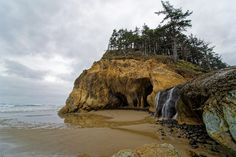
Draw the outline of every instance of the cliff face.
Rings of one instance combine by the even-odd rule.
[[[193,114],[191,116],[195,115],[202,119],[206,127],[208,134],[215,140],[221,144],[236,151],[236,90],[236,67],[229,68],[206,74],[186,84],[182,89],[180,98],[181,102],[178,102],[177,109],[181,120],[186,119],[190,116],[184,114],[188,112],[182,112],[183,108],[187,108],[189,114],[191,110]]]
[[[68,98],[66,102],[66,106],[60,110],[60,113],[67,113],[93,110],[109,108],[118,108],[122,107],[131,108],[147,108],[153,112],[155,109],[155,96],[158,91],[180,84],[184,83],[199,72],[194,71],[194,67],[191,66],[183,68],[182,64],[187,64],[184,62],[180,62],[174,65],[173,64],[171,58],[158,58],[152,57],[144,58],[140,57],[132,58],[127,57],[125,58],[104,58],[97,62],[96,61],[89,70],[85,70],[75,81],[73,90]]]
[[[236,151],[236,66],[212,72],[202,75],[190,81],[185,84],[181,85],[162,91],[157,94],[157,101],[156,116],[163,119],[170,119],[174,118],[180,123],[197,124],[204,124],[209,135],[209,136],[222,145],[235,151]]]

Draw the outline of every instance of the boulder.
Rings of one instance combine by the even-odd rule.
[[[178,152],[174,147],[173,145],[169,144],[147,144],[145,145],[140,147],[133,150],[122,150],[112,156],[113,157],[180,157],[180,156]]]

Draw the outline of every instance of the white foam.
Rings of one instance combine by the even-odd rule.
[[[48,111],[52,110],[50,111],[56,110],[56,111],[61,107],[56,105],[51,105],[35,104],[16,104],[18,105],[14,104],[0,104],[0,113],[9,113],[26,112],[31,112],[38,111],[36,112],[44,111]]]

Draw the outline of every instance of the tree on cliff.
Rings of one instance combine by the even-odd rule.
[[[220,56],[214,52],[214,46],[210,46],[210,44],[200,39],[199,39],[191,34],[188,38],[188,47],[190,51],[189,52],[187,59],[187,61],[191,62],[200,66],[204,69],[208,70],[224,68],[228,66],[226,64],[222,62],[222,60]]]
[[[162,2],[164,10],[155,13],[159,15],[162,14],[166,15],[161,23],[165,23],[163,26],[159,25],[155,29],[151,29],[148,25],[144,24],[141,31],[137,26],[134,31],[125,29],[114,30],[111,36],[109,41],[108,50],[114,51],[119,54],[123,54],[125,55],[130,52],[140,52],[144,55],[173,55],[174,60],[182,59],[184,60],[200,66],[206,70],[219,69],[227,66],[224,62],[223,64],[221,57],[214,52],[214,47],[208,43],[192,35],[188,36],[183,33],[187,29],[185,28],[191,27],[191,20],[185,19],[193,13],[188,11],[183,13],[181,7],[180,9],[176,9],[171,5],[167,2]]]
[[[109,41],[108,50],[112,50],[116,49],[117,42],[116,44],[117,41],[117,38],[118,34],[116,29],[114,29]]]
[[[172,49],[174,60],[177,61],[178,59],[177,47],[178,39],[177,35],[182,33],[180,32],[186,31],[186,28],[192,26],[191,24],[191,20],[185,19],[193,13],[188,10],[183,13],[182,9],[180,8],[174,8],[167,0],[166,2],[162,1],[162,5],[164,9],[163,11],[155,12],[158,15],[164,14],[165,16],[161,23],[167,22],[163,27],[168,28],[170,29],[170,33],[172,40]]]

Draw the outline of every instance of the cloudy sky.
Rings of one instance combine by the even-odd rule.
[[[0,0],[0,102],[9,103],[30,103],[37,104],[41,103],[62,105],[72,88],[74,79],[81,73],[83,69],[89,68],[94,61],[99,60],[106,49],[110,34],[114,28],[127,28],[131,29],[137,26],[141,26],[145,23],[153,28],[158,25],[162,18],[153,13],[162,9],[160,0],[57,0]],[[182,7],[184,11],[188,9],[194,11],[191,16],[193,27],[188,31],[192,33],[216,46],[215,51],[220,54],[225,62],[231,65],[236,65],[236,18],[235,14],[236,10],[236,5],[235,0],[169,0],[175,7]]]

